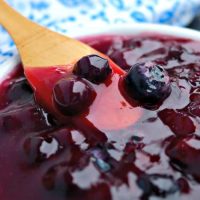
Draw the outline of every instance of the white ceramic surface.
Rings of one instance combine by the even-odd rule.
[[[88,36],[113,34],[118,35],[134,35],[145,32],[158,33],[163,34],[180,37],[184,38],[188,38],[200,41],[200,32],[193,30],[192,30],[185,28],[168,26],[168,25],[147,24],[133,24],[132,26],[128,25],[116,25],[105,27],[91,27],[91,26],[82,30],[80,29],[74,29],[70,36],[77,37],[83,37]],[[7,60],[2,66],[1,64],[0,82],[2,82],[17,65],[20,61],[19,55],[16,55],[14,59]]]

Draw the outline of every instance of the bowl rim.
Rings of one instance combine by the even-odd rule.
[[[142,23],[138,24],[134,23],[132,24],[124,24],[120,25],[118,24],[99,27],[97,26],[89,26],[86,28],[79,29],[79,28],[74,30],[70,36],[73,37],[79,37],[92,36],[104,34],[114,34],[118,35],[122,34],[129,35],[135,35],[139,34],[143,32],[148,32],[152,33],[153,32],[172,36],[176,36],[196,40],[200,40],[200,33],[199,31],[183,27],[172,26],[168,25],[160,24]]]
[[[150,33],[161,34],[178,37],[200,41],[200,32],[192,29],[174,26],[159,24],[144,23],[136,24],[138,23],[134,23],[132,24],[116,24],[104,26],[89,26],[82,28],[77,28],[73,30],[69,36],[71,37],[80,38],[88,36],[107,35],[136,35],[142,33]],[[9,75],[15,68],[20,62],[20,58],[18,53],[13,56],[13,57],[9,59],[0,66],[1,70],[0,77],[0,82],[1,82],[6,79]]]

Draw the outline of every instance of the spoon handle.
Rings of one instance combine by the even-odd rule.
[[[3,0],[0,0],[0,22],[3,26],[9,33],[13,39],[19,51],[21,59],[25,69],[29,67],[47,67],[51,66],[60,65],[72,64],[79,59],[84,56],[96,52],[95,50],[88,46],[78,41],[63,35],[59,34],[37,24],[27,19],[12,8]]]
[[[44,28],[27,19],[21,15],[7,4],[4,0],[0,0],[0,23],[9,33],[13,39],[17,46],[22,45],[28,41],[32,36],[37,35],[37,32],[41,32],[39,31],[42,29]]]

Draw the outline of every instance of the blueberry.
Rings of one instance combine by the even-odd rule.
[[[27,158],[27,159],[30,164],[34,164],[42,162],[54,155],[59,151],[60,147],[58,141],[54,138],[50,136],[42,136],[42,135],[40,136],[30,137],[25,140],[23,146],[24,152]]]
[[[103,149],[99,147],[97,147],[93,148],[90,152],[91,156],[92,156],[92,160],[97,167],[99,169],[103,172],[107,172],[110,171],[111,167],[110,163],[108,162],[110,159],[110,157],[107,151],[105,150],[107,149]]]
[[[53,100],[56,107],[62,114],[67,115],[73,115],[81,113],[83,111],[88,108],[88,107],[93,101],[96,95],[96,94],[92,87],[85,81],[79,78],[70,76],[57,82],[53,89]]]
[[[196,181],[200,182],[200,145],[199,147],[200,141],[200,137],[196,135],[192,134],[188,135],[184,136],[186,137],[176,137],[171,140],[166,149],[166,153],[167,155],[170,159],[170,163],[172,166],[174,168],[181,172],[185,175],[189,177],[189,176],[193,176]]]
[[[118,50],[113,52],[108,56],[116,63],[124,70],[128,71],[130,69],[131,65],[128,64],[126,58],[126,53],[131,50],[125,49],[121,49],[123,50]]]
[[[81,189],[73,183],[73,178],[67,167],[68,166],[63,163],[60,163],[49,168],[42,178],[43,185],[46,189],[50,191],[54,191],[58,193],[62,196],[65,195],[66,197],[66,199],[77,199],[75,198],[78,194],[80,197]]]
[[[17,102],[17,106],[18,104],[19,106],[27,103],[28,102],[32,101],[32,96],[33,92],[31,88],[28,84],[26,79],[25,79],[20,78],[12,82],[11,85],[8,91],[8,102],[11,103]]]
[[[102,83],[109,75],[112,71],[109,65],[109,61],[97,55],[90,55],[82,58],[77,62],[74,68],[73,73],[78,76],[86,79],[96,84]]]
[[[108,200],[112,199],[111,197],[109,185],[108,184],[101,181],[95,182],[91,172],[91,174],[89,177],[85,176],[85,171],[89,171],[85,168],[86,169],[78,171],[72,170],[70,168],[70,166],[63,162],[53,166],[49,168],[43,176],[42,179],[42,183],[44,187],[47,191],[51,192],[50,195],[51,195],[53,199],[66,199],[71,200],[84,199],[91,200],[95,199],[100,200]],[[75,178],[76,176],[80,176],[81,180],[80,183],[75,183],[76,179]],[[88,185],[88,181],[93,181],[93,182],[91,182],[89,186]]]
[[[183,112],[177,111],[178,110],[169,109],[165,109],[163,110],[158,112],[158,116],[163,123],[164,124],[169,127],[174,134],[178,136],[181,136],[191,134],[195,132],[196,130],[195,124],[194,123],[192,119]]]
[[[125,88],[127,91],[129,96],[134,99],[142,103],[153,104],[155,104],[162,101],[167,97],[168,97],[171,91],[170,82],[169,76],[162,66],[155,64],[151,62],[146,62],[148,63],[139,63],[132,66],[128,73],[125,75],[124,80]]]
[[[168,175],[156,174],[146,175],[148,174],[144,174],[140,176],[139,177],[137,181],[138,186],[142,189],[143,193],[142,197],[144,197],[140,199],[149,199],[150,196],[155,196],[164,198],[179,191],[179,186],[172,176]]]

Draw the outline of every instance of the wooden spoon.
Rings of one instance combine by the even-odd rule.
[[[84,56],[91,54],[98,54],[108,59],[108,58],[87,45],[81,42],[49,30],[35,23],[30,21],[18,13],[2,0],[0,0],[0,22],[7,30],[13,39],[19,51],[27,79],[35,91],[37,102],[50,112],[60,119],[68,120],[57,112],[52,102],[52,88],[55,81],[55,76],[58,71],[66,72],[71,70],[75,62]],[[125,108],[121,110],[121,102],[117,99],[114,90],[119,90],[117,85],[112,92],[105,92],[106,95],[105,99],[112,99],[108,109],[103,109],[111,119],[108,119],[109,123],[105,121],[106,113],[102,113],[100,108],[98,112],[96,111],[87,116],[90,122],[94,124],[98,127],[98,123],[107,129],[120,128],[134,123],[139,116],[138,112]],[[120,68],[109,59],[110,66],[112,67],[113,73],[119,76],[125,73]],[[103,100],[100,94],[96,101],[99,107],[103,106]],[[126,100],[119,95],[119,91],[117,91],[118,96],[127,104]],[[54,79],[50,79],[53,75]],[[52,68],[53,66],[57,68]],[[111,117],[111,113],[113,113]],[[120,123],[116,122],[120,121]]]
[[[31,67],[45,66],[60,65],[69,64],[82,57],[89,54],[96,53],[96,51],[90,47],[78,41],[73,39],[57,33],[49,30],[35,23],[30,21],[18,13],[2,0],[0,0],[0,22],[6,29],[9,33],[13,39],[19,51],[24,67]]]

